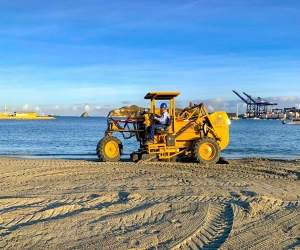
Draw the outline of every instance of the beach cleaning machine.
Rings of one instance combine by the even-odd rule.
[[[112,162],[119,161],[123,152],[123,146],[120,139],[111,135],[116,132],[121,133],[125,140],[135,136],[140,145],[138,150],[130,154],[131,159],[136,162],[141,160],[146,161],[179,161],[185,159],[204,164],[214,164],[219,160],[221,151],[226,148],[229,142],[229,129],[230,121],[225,111],[219,111],[209,114],[203,103],[199,104],[191,104],[178,112],[175,105],[175,99],[181,92],[150,92],[145,95],[144,99],[150,100],[150,110],[146,109],[138,114],[131,114],[128,118],[121,120],[108,115],[107,120],[107,127],[104,137],[97,143],[96,152],[100,160],[107,162]],[[154,117],[159,115],[159,110],[155,106],[157,101],[169,102],[168,111],[170,118],[166,128],[159,128],[155,131],[153,143],[146,143],[149,132],[149,126],[156,123]]]

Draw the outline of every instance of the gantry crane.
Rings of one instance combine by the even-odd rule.
[[[252,97],[244,92],[242,93],[248,98],[246,99],[240,95],[240,94],[233,90],[234,93],[247,104],[246,113],[248,118],[249,117],[259,117],[262,115],[267,113],[269,111],[267,110],[268,106],[278,105],[276,104],[278,103],[270,102],[268,101],[259,97],[255,98]]]

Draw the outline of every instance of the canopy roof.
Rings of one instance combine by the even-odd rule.
[[[169,100],[173,98],[178,96],[181,93],[179,92],[150,92],[145,95],[144,99],[148,99],[163,100]]]

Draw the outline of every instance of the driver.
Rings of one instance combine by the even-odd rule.
[[[161,103],[160,107],[161,117],[155,117],[153,118],[159,122],[159,124],[154,124],[150,126],[150,133],[146,142],[146,144],[153,143],[154,137],[154,133],[155,129],[160,128],[166,128],[170,118],[170,116],[167,111],[167,104],[165,103]]]

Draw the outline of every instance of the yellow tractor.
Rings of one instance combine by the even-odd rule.
[[[174,161],[182,159],[190,159],[196,162],[206,164],[214,164],[219,160],[221,151],[226,148],[229,142],[229,129],[230,121],[225,111],[219,111],[209,114],[207,110],[203,104],[191,104],[176,114],[175,99],[181,92],[150,92],[145,95],[144,99],[150,100],[150,110],[146,109],[138,114],[130,116],[124,120],[115,119],[109,115],[107,119],[107,129],[104,136],[97,144],[96,152],[100,160],[108,162],[119,161],[123,152],[123,146],[119,138],[111,135],[115,132],[120,132],[125,140],[135,136],[141,147],[136,151],[131,153],[130,157],[134,161]],[[149,132],[149,126],[156,123],[154,117],[159,115],[159,111],[155,106],[157,101],[169,102],[168,111],[170,118],[166,128],[159,128],[155,131],[153,143],[146,143]]]

